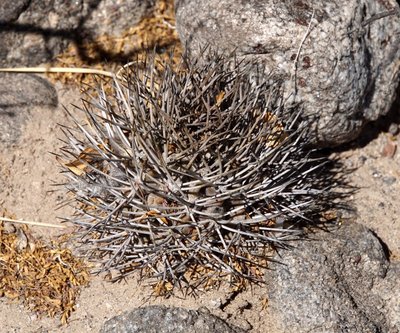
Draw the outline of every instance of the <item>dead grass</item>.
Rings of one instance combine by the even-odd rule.
[[[62,323],[66,323],[68,318],[75,309],[75,303],[82,287],[88,285],[89,279],[88,267],[82,260],[75,257],[69,249],[63,248],[59,242],[53,240],[49,246],[34,238],[26,225],[21,226],[0,222],[0,296],[5,296],[10,299],[22,302],[26,307],[40,315],[47,315],[51,317],[60,316]]]

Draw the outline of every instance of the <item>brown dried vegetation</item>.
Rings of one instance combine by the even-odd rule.
[[[88,268],[82,259],[75,258],[69,249],[62,248],[57,241],[53,241],[49,246],[31,236],[27,226],[14,226],[8,223],[0,223],[0,296],[5,296],[12,300],[20,300],[28,308],[34,311],[39,315],[58,316],[64,324],[74,309],[76,300],[81,288],[89,283]]]

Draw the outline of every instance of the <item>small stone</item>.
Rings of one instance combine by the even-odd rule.
[[[13,224],[9,222],[4,222],[3,227],[3,232],[6,234],[11,234],[16,232],[16,228],[15,228],[14,224]]]
[[[375,170],[372,172],[372,176],[375,178],[380,178],[382,176],[380,172]]]
[[[391,135],[396,136],[399,132],[399,125],[395,123],[392,123],[389,127],[388,131]]]
[[[368,158],[366,156],[362,155],[359,157],[360,166],[364,165]]]
[[[388,138],[387,137],[386,143],[383,149],[381,154],[383,157],[387,157],[391,158],[395,155],[397,148],[397,143],[392,140]]]
[[[17,229],[16,234],[17,236],[15,248],[16,248],[17,252],[21,252],[27,248],[28,244],[28,239],[23,230],[21,229]]]
[[[397,180],[395,177],[391,176],[386,176],[382,178],[382,180],[386,185],[390,185],[389,186],[394,184]]]
[[[212,300],[210,302],[211,307],[214,308],[220,308],[220,307],[222,303],[221,299],[219,297],[218,299]]]

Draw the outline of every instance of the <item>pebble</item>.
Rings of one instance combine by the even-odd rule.
[[[399,124],[393,123],[389,126],[388,132],[394,136],[398,134],[399,132]]]
[[[372,172],[372,176],[375,178],[380,178],[382,176],[380,172],[375,170]]]
[[[213,308],[220,308],[220,307],[222,304],[222,302],[220,298],[213,300],[210,301],[210,306]]]
[[[387,185],[392,185],[398,180],[395,177],[391,176],[386,176],[382,178],[383,183],[385,183]]]
[[[363,166],[367,160],[368,158],[366,156],[362,155],[358,158],[360,165],[361,166]]]

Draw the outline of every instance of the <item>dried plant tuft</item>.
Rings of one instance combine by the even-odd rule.
[[[256,81],[248,65],[214,56],[207,61],[194,62],[184,58],[179,68],[175,69],[166,62],[156,62],[150,58],[126,68],[113,81],[113,94],[109,96],[99,84],[97,95],[86,100],[82,109],[88,121],[86,126],[76,120],[76,128],[65,128],[67,140],[62,159],[70,162],[63,165],[68,177],[67,186],[78,202],[73,222],[78,224],[94,258],[102,258],[101,271],[114,272],[113,279],[119,279],[137,270],[156,279],[159,294],[168,292],[176,285],[193,287],[212,286],[227,275],[232,283],[241,283],[245,280],[261,281],[271,250],[286,245],[287,241],[301,234],[303,224],[311,223],[316,213],[321,211],[327,202],[329,182],[322,172],[327,160],[312,157],[313,153],[307,146],[307,121],[301,120],[301,107],[286,107],[279,85]]]

